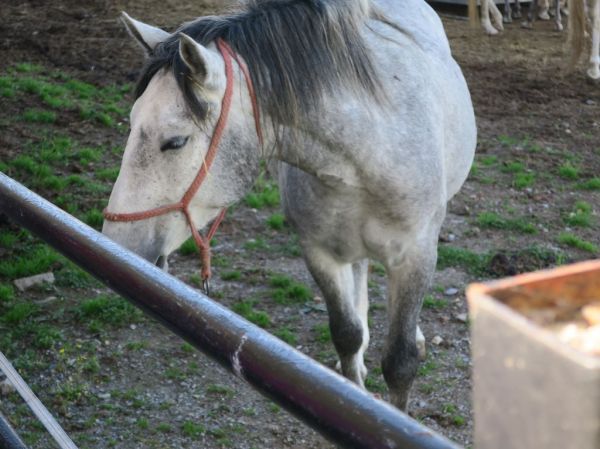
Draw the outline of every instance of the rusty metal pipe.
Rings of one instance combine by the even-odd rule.
[[[5,417],[0,413],[0,449],[28,449],[16,432]]]
[[[40,237],[104,283],[252,386],[262,394],[273,400],[338,445],[351,448],[450,449],[458,449],[456,445],[422,425],[385,402],[378,400],[349,381],[203,295],[92,229],[0,172],[0,211]]]

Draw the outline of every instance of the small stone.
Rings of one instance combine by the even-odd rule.
[[[48,283],[52,284],[56,281],[52,272],[48,272],[32,276],[22,278],[18,279],[13,282],[15,286],[18,290],[22,292],[34,286],[39,285],[43,283]]]
[[[449,288],[444,291],[444,295],[447,296],[454,296],[460,291],[456,288],[453,287]]]
[[[466,323],[468,319],[468,317],[467,313],[460,313],[455,316],[456,320],[461,322]]]
[[[0,382],[0,395],[3,396],[7,396],[12,393],[16,391],[15,387],[8,380],[8,379],[3,380],[5,381]]]
[[[131,324],[130,327],[131,330],[134,330],[138,327],[134,324]]]
[[[442,337],[438,335],[437,335],[432,338],[431,343],[436,346],[437,346],[441,345],[444,341]]]
[[[111,394],[109,393],[100,393],[97,395],[99,399],[107,400],[111,398]]]
[[[591,99],[587,99],[583,102],[587,105],[594,105],[597,103],[593,100]]]

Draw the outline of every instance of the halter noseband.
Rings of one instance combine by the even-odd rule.
[[[236,61],[242,72],[246,82],[252,104],[256,130],[259,142],[262,146],[263,140],[260,125],[259,108],[249,72],[245,64],[224,40],[219,38],[216,42],[217,47],[221,54],[225,64],[226,84],[225,93],[222,101],[221,112],[214,130],[206,156],[195,178],[179,202],[166,205],[144,211],[129,213],[113,213],[104,208],[103,215],[106,220],[125,222],[138,221],[166,214],[177,210],[184,214],[199,252],[202,266],[201,271],[204,292],[209,295],[209,280],[211,276],[211,262],[210,241],[216,232],[219,225],[225,216],[226,208],[223,208],[211,225],[205,237],[201,235],[194,224],[189,208],[190,203],[205,179],[213,162],[226,125],[230,109],[233,92],[233,71],[232,58]]]

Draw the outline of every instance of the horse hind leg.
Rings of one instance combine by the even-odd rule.
[[[430,243],[417,245],[405,249],[400,263],[388,262],[388,299],[389,329],[382,360],[382,371],[390,392],[391,402],[400,409],[406,409],[408,402],[410,388],[416,375],[419,361],[419,351],[416,340],[418,316],[421,308],[423,298],[430,284],[436,262],[436,239],[429,239]]]
[[[504,20],[503,18],[504,23],[512,23],[512,12],[510,4],[510,0],[505,0],[504,5]]]
[[[492,0],[481,0],[481,24],[484,29],[485,33],[489,35],[494,35],[498,34],[498,30],[492,24],[490,17],[490,3],[497,10]]]
[[[600,79],[600,0],[593,0],[591,7],[592,35],[591,53],[590,56],[590,66],[587,71],[589,77],[595,80]]]
[[[555,0],[555,10],[554,15],[555,27],[556,31],[562,32],[563,30],[562,20],[561,13],[561,4],[560,0]]]
[[[363,357],[369,342],[367,277],[368,265],[368,260],[352,264],[338,262],[325,251],[305,246],[304,251],[308,268],[323,294],[327,305],[332,340],[340,361],[340,367],[343,375],[364,388],[364,383],[367,373]]]

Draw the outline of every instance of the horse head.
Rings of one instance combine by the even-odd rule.
[[[237,200],[248,190],[259,169],[259,153],[253,111],[256,106],[250,99],[251,83],[236,82],[242,77],[243,62],[231,65],[233,54],[223,55],[229,48],[223,43],[223,49],[213,42],[205,46],[183,33],[170,34],[158,28],[136,21],[124,13],[123,20],[131,34],[147,53],[147,64],[139,83],[130,117],[130,129],[119,174],[112,191],[105,214],[103,233],[153,263],[166,267],[166,258],[192,234],[217,217],[223,209]]]

